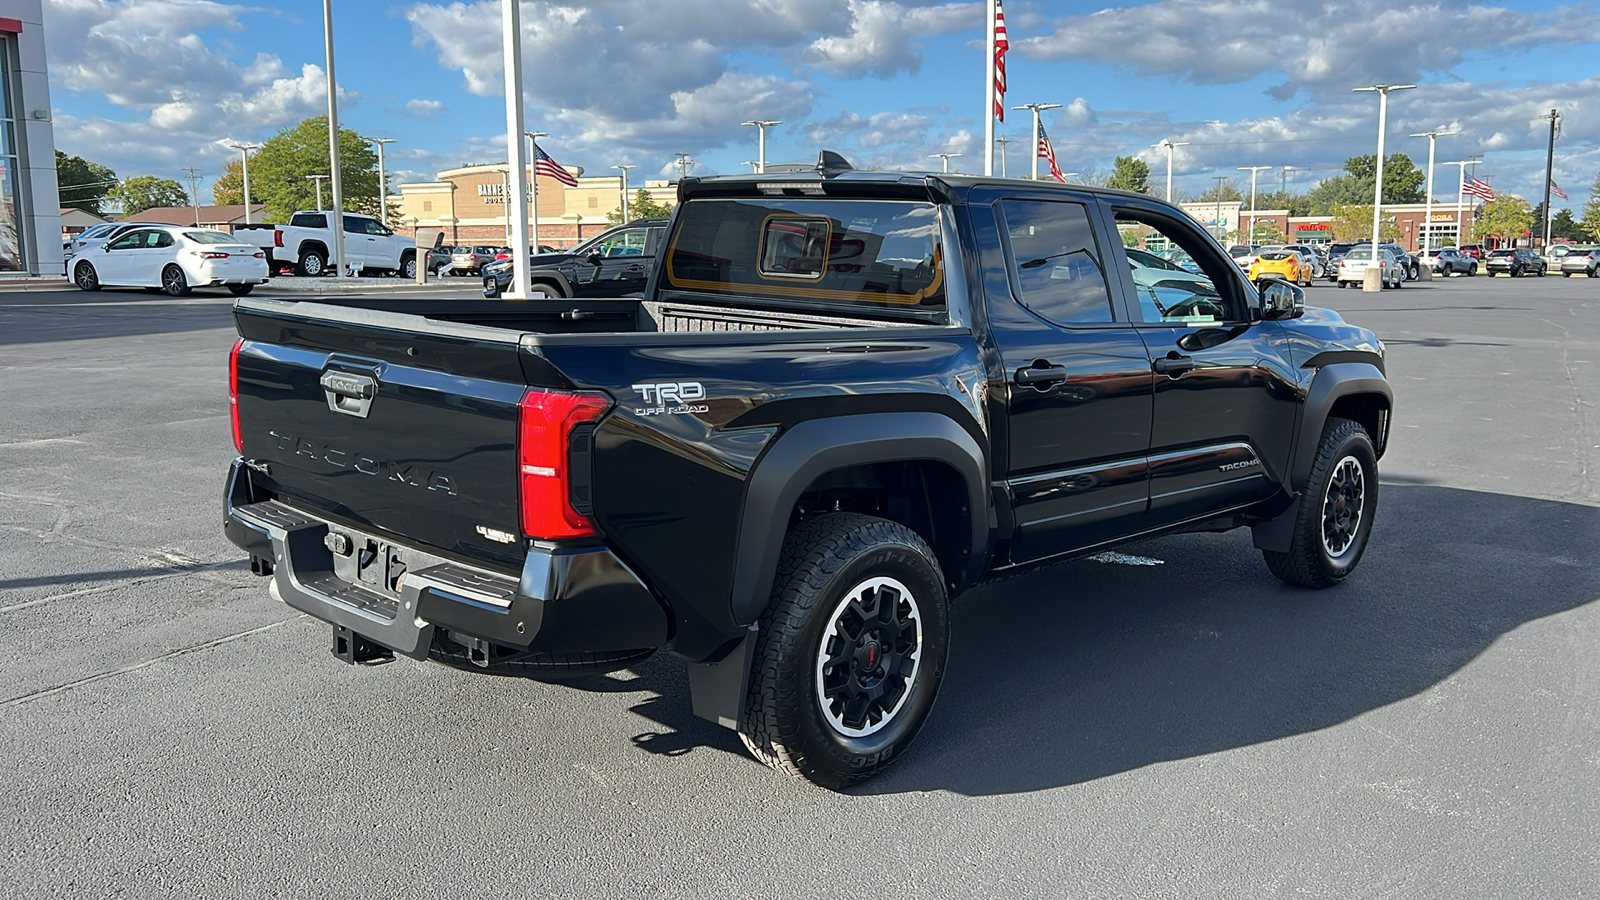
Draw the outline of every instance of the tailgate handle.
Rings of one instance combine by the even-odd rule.
[[[325,371],[319,380],[323,389],[329,409],[334,412],[364,418],[368,416],[377,385],[376,379],[372,376],[341,371]]]

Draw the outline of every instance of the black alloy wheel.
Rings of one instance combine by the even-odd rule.
[[[163,269],[161,278],[162,290],[170,296],[177,297],[186,296],[192,291],[180,266],[170,264]]]
[[[771,603],[760,620],[746,701],[738,730],[749,751],[764,764],[836,791],[867,779],[900,758],[918,734],[933,705],[944,670],[948,637],[948,603],[943,576],[933,552],[919,535],[899,523],[857,513],[828,513],[801,521],[786,538]]]
[[[1337,584],[1352,572],[1360,561],[1369,542],[1378,500],[1378,477],[1375,446],[1364,427],[1353,420],[1330,418],[1325,425],[1308,483],[1296,510],[1291,546],[1287,552],[1263,550],[1263,557],[1273,574],[1289,584],[1314,588],[1325,588]]]
[[[74,281],[80,289],[87,292],[99,291],[101,286],[96,272],[92,265],[87,262],[80,262],[74,269]]]

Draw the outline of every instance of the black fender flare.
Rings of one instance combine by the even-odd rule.
[[[899,412],[873,415],[850,415],[802,422],[785,432],[760,458],[746,484],[730,603],[734,622],[744,626],[756,621],[770,599],[790,515],[802,492],[819,477],[831,471],[865,464],[925,460],[943,462],[960,474],[966,485],[970,533],[966,571],[950,574],[958,589],[978,579],[986,565],[992,529],[985,451],[975,438],[949,417],[934,412]]]
[[[1288,471],[1289,475],[1286,492],[1294,498],[1280,514],[1270,520],[1255,524],[1252,529],[1255,547],[1287,553],[1292,537],[1292,531],[1308,482],[1323,430],[1335,403],[1343,397],[1366,394],[1380,396],[1389,409],[1393,408],[1392,390],[1382,370],[1373,362],[1350,361],[1324,365],[1314,375],[1302,408],[1301,419]],[[1381,451],[1386,436],[1374,434],[1372,438]]]
[[[564,298],[572,298],[577,296],[572,284],[562,271],[555,269],[532,269],[530,273],[530,283],[535,284],[541,281],[553,283],[561,290]]]

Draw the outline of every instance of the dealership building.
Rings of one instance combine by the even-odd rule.
[[[506,202],[508,169],[505,163],[467,166],[439,172],[434,181],[399,184],[399,197],[390,199],[400,214],[390,223],[407,232],[415,228],[437,228],[443,230],[446,244],[508,244],[511,221]],[[581,167],[566,166],[578,184],[572,188],[545,174],[537,176],[537,222],[539,243],[566,248],[598,234],[611,225],[608,215],[620,209],[623,185],[621,176],[585,176]],[[630,183],[628,190],[630,203],[642,187],[653,202],[676,202],[676,184],[663,180]]]
[[[1290,243],[1318,244],[1333,242],[1332,216],[1292,216],[1286,209],[1262,209],[1252,212],[1241,202],[1191,201],[1180,205],[1190,216],[1225,243],[1237,243],[1240,236],[1251,230],[1252,218],[1257,224],[1270,225]],[[1383,214],[1399,228],[1401,233],[1399,243],[1413,251],[1420,250],[1425,226],[1431,236],[1430,245],[1434,247],[1469,243],[1458,238],[1458,212],[1454,201],[1443,203],[1435,201],[1431,209],[1424,203],[1384,205]],[[1460,211],[1461,226],[1470,235],[1476,214],[1476,206],[1467,203]],[[1369,226],[1362,239],[1371,232]]]
[[[42,0],[0,0],[0,278],[63,276],[60,209],[55,164],[55,152],[43,30]]]

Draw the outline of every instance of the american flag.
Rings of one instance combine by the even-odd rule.
[[[1054,149],[1041,122],[1039,129],[1039,144],[1037,150],[1037,156],[1048,161],[1051,175],[1059,181],[1065,184],[1065,179],[1059,167]]]
[[[1005,110],[1004,97],[1007,89],[1005,59],[1009,46],[1003,11],[1000,0],[995,2],[994,44],[995,82],[995,100],[994,115],[1003,123]]]
[[[1552,179],[1550,185],[1551,190],[1554,195],[1564,200],[1570,199],[1568,196]]]
[[[535,145],[535,174],[551,177],[570,187],[576,187],[579,183],[569,172],[554,161],[542,148]]]
[[[1492,202],[1495,198],[1495,194],[1489,184],[1473,176],[1468,178],[1463,184],[1461,189],[1462,193],[1478,197],[1486,202]]]

